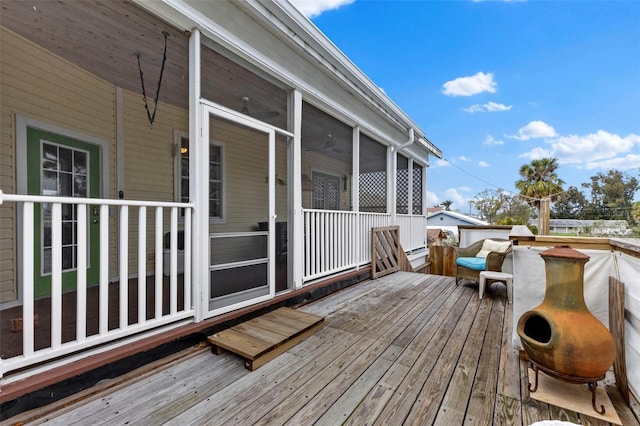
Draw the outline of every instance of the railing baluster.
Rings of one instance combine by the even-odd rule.
[[[51,244],[51,333],[51,345],[52,349],[58,349],[61,344],[62,316],[62,207],[61,203],[52,203]]]
[[[178,231],[178,211],[176,207],[172,207],[171,210],[170,237],[170,304],[169,302],[171,316],[177,314],[177,273]]]
[[[22,256],[23,296],[23,356],[30,357],[34,351],[34,202],[25,202],[22,213],[23,219],[22,252]]]
[[[314,275],[317,270],[317,248],[316,244],[318,229],[318,212],[311,212],[311,217],[310,224],[311,222],[310,243],[311,248],[309,261],[311,266],[310,268],[309,275]]]
[[[159,320],[162,316],[163,284],[163,209],[160,207],[156,207],[155,228],[155,318]]]
[[[119,302],[119,325],[120,329],[126,329],[128,326],[128,312],[129,308],[128,299],[128,206],[120,206],[119,225]]]
[[[187,310],[191,308],[191,218],[192,218],[190,209],[185,209],[184,216],[184,273],[183,277],[184,293],[184,305],[183,310]]]
[[[87,204],[79,204],[77,207],[77,251],[76,310],[76,340],[80,342],[84,341],[86,337],[87,296]]]
[[[319,234],[318,232],[319,240],[319,250],[320,254],[319,259],[319,267],[320,271],[324,272],[325,270],[326,259],[325,242],[326,242],[325,227],[326,213],[322,212],[319,216],[320,216],[319,225]]]
[[[140,206],[138,213],[138,324],[142,324],[146,322],[146,302],[147,298],[146,293],[146,242],[147,238],[146,234],[147,222],[146,206]]]
[[[109,305],[109,252],[109,205],[101,205],[99,209],[100,211],[99,217],[100,233],[99,243],[100,251],[100,272],[99,295],[99,334],[104,335],[108,333]]]
[[[303,276],[310,275],[310,262],[311,256],[310,251],[311,253],[310,242],[312,237],[311,232],[311,227],[310,225],[312,212],[304,212],[304,223],[305,230],[304,234],[305,236],[304,246],[305,248],[304,253],[305,257],[304,259],[305,265],[304,269]]]

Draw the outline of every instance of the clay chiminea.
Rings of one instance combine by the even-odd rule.
[[[532,393],[537,389],[538,368],[556,379],[572,383],[587,383],[592,392],[592,402],[595,410],[595,389],[598,380],[603,379],[607,370],[612,366],[615,356],[615,346],[613,337],[609,331],[587,308],[584,299],[584,265],[589,260],[588,256],[567,246],[557,246],[539,254],[545,262],[546,288],[544,299],[540,305],[524,313],[518,321],[517,330],[536,375]],[[605,407],[600,407],[603,414]]]

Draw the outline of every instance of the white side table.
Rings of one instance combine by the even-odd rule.
[[[499,272],[493,271],[481,271],[479,281],[479,298],[481,299],[484,295],[486,280],[489,279],[497,281],[501,281],[505,283],[507,287],[508,302],[512,304],[512,287],[513,275],[508,273]]]

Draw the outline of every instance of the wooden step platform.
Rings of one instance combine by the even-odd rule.
[[[247,321],[208,337],[208,341],[213,345],[212,351],[218,355],[225,350],[235,353],[246,359],[246,367],[252,371],[258,368],[286,351],[322,328],[324,318],[289,308],[283,307]]]

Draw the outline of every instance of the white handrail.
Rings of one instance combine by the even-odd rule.
[[[70,197],[65,197],[38,195],[8,194],[0,190],[0,206],[4,201],[21,202],[54,203],[69,204],[83,204],[112,206],[153,207],[164,207],[168,208],[173,207],[195,209],[195,204],[191,202],[187,203],[152,201],[128,200],[92,198]]]

